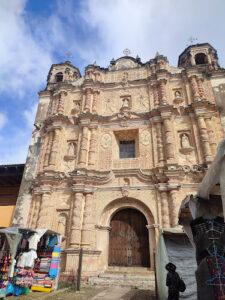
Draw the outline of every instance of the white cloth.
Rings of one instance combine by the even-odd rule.
[[[33,267],[34,263],[34,261],[37,257],[37,254],[35,250],[30,250],[29,252],[25,252],[20,256],[18,260],[17,267],[23,268],[26,267]]]
[[[29,243],[29,249],[36,250],[37,250],[37,245],[40,239],[40,235],[36,233],[34,234],[28,239]]]
[[[15,263],[16,265],[16,261],[14,258],[13,260],[10,267],[9,273],[9,277],[13,277],[14,273]]]
[[[33,267],[34,265],[34,261],[37,257],[37,255],[36,251],[32,250],[26,253],[25,254],[25,267]]]

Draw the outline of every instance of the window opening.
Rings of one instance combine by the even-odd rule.
[[[135,140],[131,140],[129,141],[120,141],[120,158],[135,158]]]
[[[208,63],[206,55],[203,53],[199,53],[195,55],[195,59],[196,65],[205,64],[207,64]]]
[[[58,73],[57,73],[55,77],[56,81],[56,82],[60,82],[63,81],[63,74],[64,73],[60,72]]]

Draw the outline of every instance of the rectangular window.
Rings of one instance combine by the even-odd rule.
[[[130,140],[132,141],[120,141],[120,158],[135,158],[135,140]]]

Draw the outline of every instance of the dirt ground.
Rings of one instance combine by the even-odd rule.
[[[70,300],[86,300],[90,299],[105,289],[106,288],[87,287],[83,287],[80,292],[79,292],[72,288],[61,289],[57,291],[51,293],[37,292],[31,292],[26,295],[21,296],[17,297],[18,296],[11,296],[6,298],[9,300],[46,300],[65,300],[63,299]]]
[[[95,296],[96,295],[107,289],[106,287],[82,287],[80,292],[79,292],[72,288],[67,288],[61,289],[51,293],[35,292],[30,292],[29,294],[17,297],[18,296],[11,296],[6,298],[9,300],[46,300],[81,300],[89,300]],[[154,300],[156,299],[153,294],[149,291],[145,290],[134,289],[132,289],[122,297],[122,300]]]

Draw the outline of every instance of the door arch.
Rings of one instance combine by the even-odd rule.
[[[149,242],[149,236],[147,226],[147,221],[144,215],[139,211],[135,209],[131,208],[127,208],[119,211],[115,214],[111,220],[110,225],[111,229],[109,235],[109,259],[108,264],[112,266],[112,265],[123,266],[137,266],[150,267]]]

